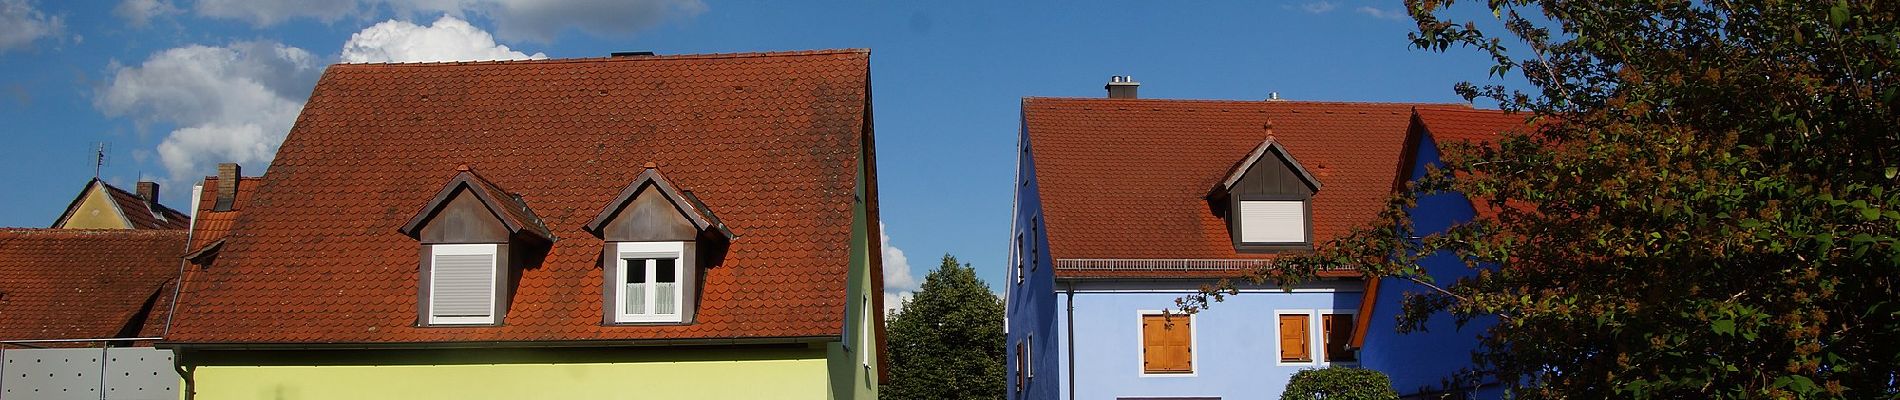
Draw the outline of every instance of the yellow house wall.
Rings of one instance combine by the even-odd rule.
[[[103,186],[93,185],[88,188],[85,199],[80,202],[79,208],[56,228],[79,229],[130,229],[129,224],[110,201],[110,196],[104,192]]]
[[[189,399],[428,399],[833,399],[828,386],[827,350],[804,347],[788,349],[762,348],[724,349],[573,349],[550,354],[483,350],[439,350],[399,352],[365,350],[311,357],[306,353],[256,353],[243,355],[250,363],[271,365],[205,365],[192,368]],[[340,364],[326,360],[389,359],[376,365]],[[466,359],[457,359],[456,352],[486,353]]]

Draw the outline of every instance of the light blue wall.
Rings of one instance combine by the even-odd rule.
[[[1276,289],[1255,290],[1233,297],[1192,318],[1193,332],[1194,373],[1189,376],[1142,376],[1139,311],[1171,308],[1175,299],[1191,293],[1200,282],[1129,282],[1116,284],[1115,292],[1091,291],[1105,285],[1082,281],[1074,298],[1076,399],[1111,399],[1119,397],[1177,396],[1204,396],[1228,399],[1276,399],[1292,374],[1303,368],[1315,368],[1318,364],[1299,366],[1276,366],[1279,355],[1275,309],[1332,311],[1338,313],[1356,313],[1361,297],[1359,281],[1328,281],[1331,292],[1286,292]],[[1130,285],[1172,286],[1167,290],[1130,292]],[[1057,314],[1057,326],[1067,323],[1061,312]],[[1061,292],[1069,282],[1058,283]],[[1068,380],[1066,369],[1061,378]],[[1066,301],[1058,294],[1058,302]]]
[[[1456,372],[1473,367],[1471,353],[1478,345],[1478,334],[1496,323],[1494,318],[1477,318],[1460,327],[1447,314],[1433,315],[1423,332],[1397,334],[1397,319],[1405,293],[1423,293],[1432,289],[1409,281],[1388,278],[1381,282],[1361,354],[1361,366],[1387,373],[1400,395],[1409,395],[1424,391],[1440,391]],[[1471,220],[1475,213],[1468,198],[1456,192],[1423,197],[1409,210],[1418,233],[1442,232],[1453,224]],[[1476,274],[1451,254],[1434,254],[1420,262],[1439,284],[1446,284]],[[1423,135],[1416,146],[1411,179],[1423,177],[1426,166],[1440,163],[1439,149],[1429,135]],[[1498,391],[1494,388],[1478,392],[1475,398],[1498,398]]]

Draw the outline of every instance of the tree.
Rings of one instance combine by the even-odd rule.
[[[1426,50],[1475,49],[1492,57],[1491,75],[1522,74],[1528,89],[1462,84],[1454,89],[1468,99],[1487,98],[1527,116],[1530,128],[1491,144],[1451,146],[1441,166],[1396,198],[1377,224],[1330,243],[1311,257],[1290,257],[1277,269],[1252,271],[1249,279],[1301,281],[1318,268],[1351,267],[1375,276],[1417,279],[1444,290],[1407,298],[1402,323],[1412,329],[1435,314],[1461,319],[1490,314],[1501,321],[1484,332],[1476,368],[1526,398],[1894,398],[1900,365],[1900,197],[1895,173],[1900,166],[1900,70],[1900,13],[1890,1],[1626,1],[1495,0],[1482,3],[1493,29],[1454,19],[1453,0],[1406,0],[1418,28],[1410,41]],[[1403,209],[1422,194],[1461,192],[1489,212],[1475,221],[1415,239]],[[1436,283],[1418,270],[1416,259],[1437,252],[1454,252],[1479,271],[1474,279]],[[1193,302],[1217,301],[1230,290],[1211,290]]]
[[[891,379],[880,388],[880,397],[888,399],[1003,399],[1005,394],[1004,305],[968,264],[959,264],[956,258],[946,254],[938,268],[927,275],[921,289],[890,319],[888,344],[891,358]]]

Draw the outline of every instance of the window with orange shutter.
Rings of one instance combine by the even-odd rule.
[[[1192,373],[1192,317],[1185,315],[1175,315],[1171,317],[1157,314],[1142,316],[1143,372],[1153,374]]]
[[[1325,361],[1330,362],[1356,362],[1356,352],[1345,349],[1353,335],[1356,322],[1351,314],[1328,314],[1323,316],[1322,323],[1324,331]]]
[[[1309,331],[1310,315],[1300,314],[1283,314],[1278,316],[1279,321],[1279,335],[1281,362],[1304,362],[1313,361],[1310,352]]]

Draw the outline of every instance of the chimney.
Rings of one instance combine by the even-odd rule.
[[[1104,86],[1108,93],[1108,98],[1121,99],[1131,99],[1138,98],[1137,91],[1140,83],[1133,80],[1132,76],[1112,76],[1110,82]]]
[[[215,201],[213,211],[231,211],[234,207],[235,197],[238,185],[241,179],[239,163],[219,163],[218,168],[218,177]]]
[[[136,192],[139,197],[147,201],[148,205],[158,203],[159,187],[158,183],[150,181],[139,181],[136,185]]]

